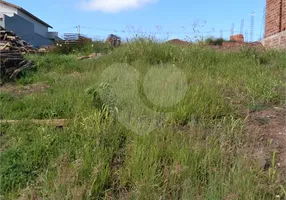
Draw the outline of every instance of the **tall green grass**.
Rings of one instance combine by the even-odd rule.
[[[29,74],[18,81],[18,85],[44,82],[51,87],[41,93],[34,93],[30,95],[20,95],[1,91],[1,118],[6,119],[40,119],[67,118],[71,120],[69,125],[61,129],[30,124],[27,120],[20,124],[8,125],[1,125],[1,195],[3,199],[13,199],[18,198],[31,199],[37,197],[41,199],[226,199],[273,199],[277,195],[283,196],[283,182],[279,183],[267,176],[268,172],[256,166],[254,161],[247,153],[247,148],[251,146],[244,129],[244,110],[262,106],[282,106],[285,102],[285,82],[286,56],[285,52],[271,51],[263,52],[246,49],[236,52],[218,52],[214,50],[197,46],[181,47],[155,43],[147,40],[139,40],[124,45],[96,60],[76,60],[78,53],[66,55],[50,54],[44,56],[34,55],[27,56],[37,64],[37,71]],[[162,110],[145,102],[142,109],[135,103],[139,99],[132,91],[131,87],[123,88],[125,80],[136,80],[135,73],[124,74],[119,76],[121,68],[109,77],[122,77],[118,81],[111,78],[110,84],[117,92],[102,89],[102,73],[112,64],[130,65],[140,74],[145,74],[150,69],[171,64],[182,70],[186,76],[189,87],[182,101],[167,113],[163,112],[163,120],[152,131],[139,135],[119,120],[112,110],[130,116],[130,121],[134,120],[134,126],[139,122],[135,119],[143,113],[157,120],[158,116],[153,114]],[[169,94],[165,90],[161,90],[156,80],[147,83],[148,92],[159,97]],[[111,95],[117,93],[123,94],[118,98]]]

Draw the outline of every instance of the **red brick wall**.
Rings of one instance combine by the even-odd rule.
[[[281,32],[286,29],[286,0],[266,0],[266,6],[265,33],[265,37],[268,37],[280,32]]]
[[[285,31],[286,29],[286,0],[282,0],[282,31]]]

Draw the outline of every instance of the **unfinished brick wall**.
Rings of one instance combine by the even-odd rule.
[[[282,32],[276,34],[272,36],[270,36],[261,41],[262,44],[267,48],[271,48],[286,49],[286,31],[282,31]]]
[[[266,6],[265,33],[265,37],[268,37],[276,34],[285,30],[286,30],[286,0],[266,0]]]

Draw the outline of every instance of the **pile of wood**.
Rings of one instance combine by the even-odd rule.
[[[0,28],[0,68],[1,78],[2,80],[7,79],[12,79],[16,78],[19,73],[24,70],[33,67],[33,63],[32,61],[28,61],[24,59],[23,54],[28,53],[34,53],[37,51],[29,45],[24,41],[19,38],[16,34],[10,31],[7,31],[1,27]]]
[[[10,50],[15,50],[19,51],[23,53],[35,53],[38,51],[35,49],[30,45],[15,34],[14,32],[5,30],[4,28],[0,27],[0,51],[5,50],[3,51]]]
[[[28,61],[24,59],[22,54],[18,51],[12,50],[7,51],[3,50],[0,50],[0,56],[1,60],[0,61],[1,79],[12,79],[17,78],[18,74],[22,71],[27,69],[30,68],[34,67],[33,63],[32,61]]]
[[[81,56],[76,59],[78,60],[93,59],[97,59],[101,57],[103,55],[100,53],[93,53],[87,56]]]

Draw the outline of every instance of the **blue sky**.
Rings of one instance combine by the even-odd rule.
[[[64,33],[77,33],[76,25],[81,25],[81,33],[93,38],[105,39],[110,33],[114,33],[124,38],[132,36],[136,34],[153,35],[163,39],[182,38],[180,39],[211,36],[220,37],[222,33],[224,38],[229,38],[231,31],[232,24],[234,24],[236,34],[240,32],[240,28],[241,20],[244,19],[244,31],[250,32],[250,22],[251,14],[254,10],[255,16],[253,40],[258,40],[263,33],[263,13],[265,6],[265,0],[195,0],[179,0],[175,1],[169,0],[51,0],[47,1],[31,0],[6,0],[9,2],[22,7],[54,27],[53,31],[59,32],[60,37]],[[250,36],[246,36],[250,41]]]

